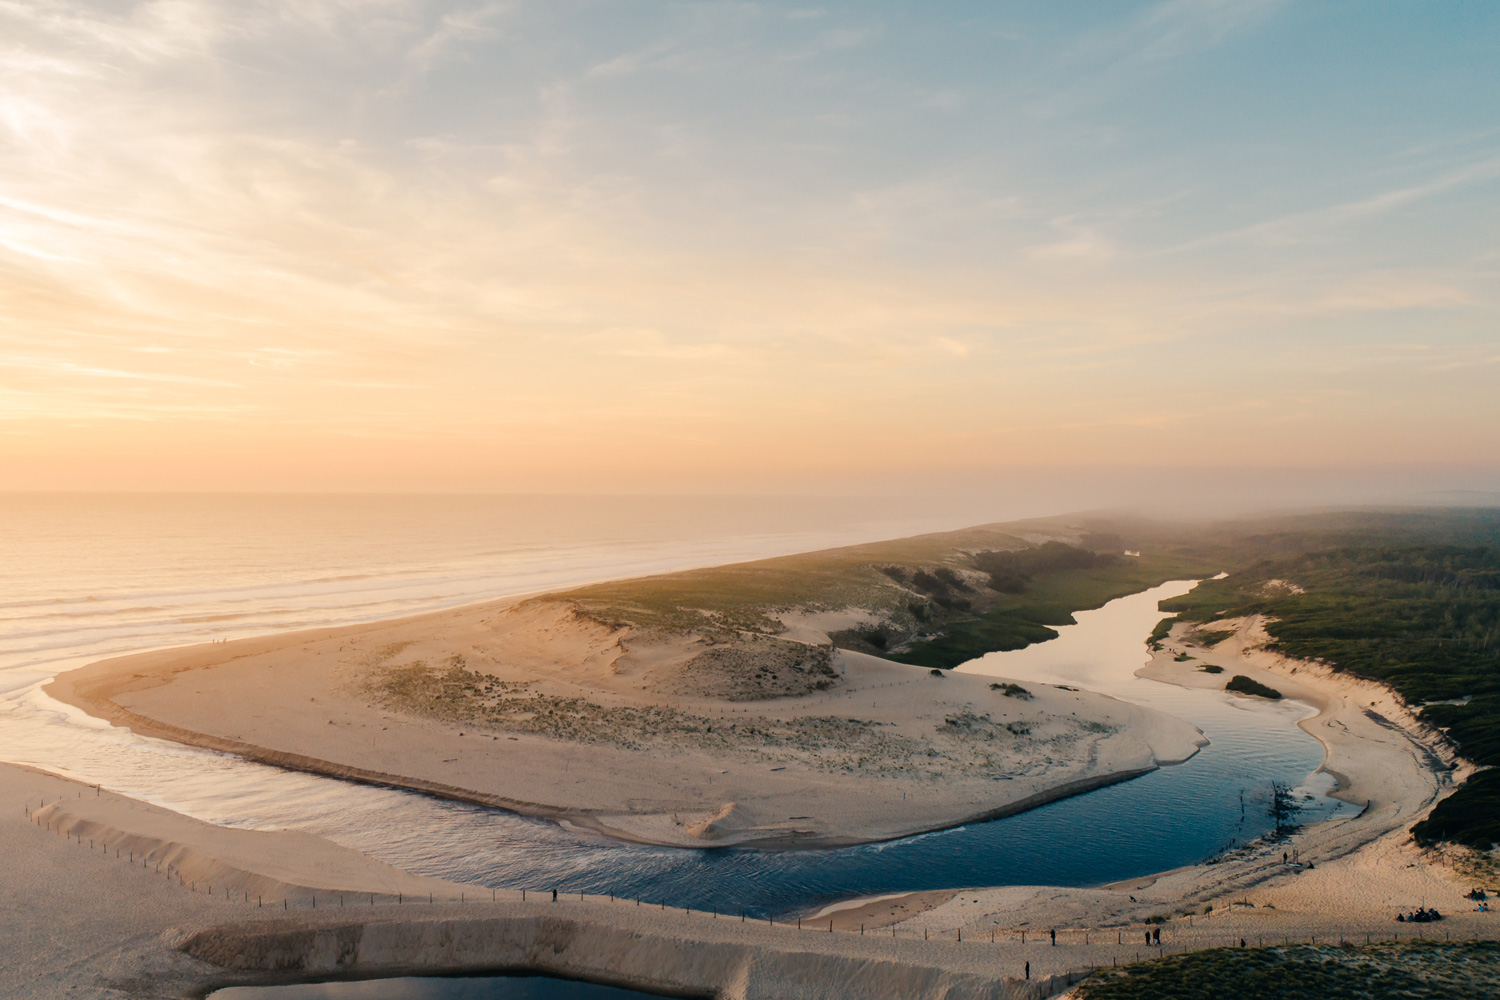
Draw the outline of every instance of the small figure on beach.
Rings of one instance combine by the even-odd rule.
[[[1056,937],[1057,937],[1055,928],[1050,930],[1051,945],[1054,946],[1056,945]]]
[[[1398,914],[1396,922],[1419,923],[1435,922],[1443,919],[1442,915],[1434,908],[1420,908],[1408,914]]]
[[[1145,933],[1145,942],[1148,946],[1152,943],[1151,932],[1148,928]]]
[[[1153,934],[1154,940],[1154,944],[1159,946],[1161,942],[1161,930],[1159,927],[1154,929]]]
[[[1242,937],[1240,940],[1240,947],[1244,949],[1247,945],[1246,939]]]
[[[1028,960],[1025,964],[1025,977],[1028,981],[1030,977],[1030,964]]]
[[[558,898],[558,890],[554,888],[552,891],[552,901],[556,902]]]

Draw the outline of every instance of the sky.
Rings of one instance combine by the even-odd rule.
[[[0,0],[0,489],[678,492],[980,491],[1020,481],[1127,484],[1138,493],[1190,478],[1372,496],[1395,488],[1500,490],[1500,4],[1473,2],[880,3],[428,2],[421,0],[158,0],[138,3]]]

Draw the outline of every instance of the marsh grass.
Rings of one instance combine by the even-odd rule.
[[[1273,700],[1278,700],[1282,698],[1282,694],[1277,690],[1254,680],[1244,675],[1234,675],[1226,685],[1226,690]]]

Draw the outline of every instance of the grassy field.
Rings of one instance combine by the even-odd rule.
[[[1460,997],[1500,996],[1500,943],[1486,942],[1415,942],[1360,946],[1296,946],[1284,948],[1216,949],[1163,958],[1100,973],[1077,987],[1078,1000],[1385,1000],[1443,1000]]]
[[[676,630],[719,628],[774,636],[784,629],[774,616],[787,611],[823,611],[855,608],[869,610],[879,623],[834,634],[838,646],[917,665],[948,668],[990,651],[1016,649],[1057,636],[1053,626],[1073,623],[1073,613],[1172,579],[1202,576],[1219,570],[1223,556],[1182,542],[1157,528],[1134,544],[1139,556],[1121,554],[1130,540],[1116,532],[1102,533],[1095,527],[1120,527],[1114,522],[1095,520],[1069,522],[1060,519],[995,525],[587,587],[554,596],[576,601],[585,612],[606,622]]]
[[[1445,730],[1467,759],[1486,766],[1500,765],[1500,511],[1409,517],[1402,524],[1377,523],[1363,530],[1316,539],[1330,547],[1259,560],[1222,580],[1207,582],[1185,597],[1162,603],[1164,608],[1197,623],[1255,613],[1268,615],[1274,648],[1290,656],[1320,660],[1340,670],[1389,684],[1410,704],[1421,707],[1421,718]],[[1412,831],[1423,842],[1450,840],[1485,849],[1500,842],[1500,780],[1481,772]]]

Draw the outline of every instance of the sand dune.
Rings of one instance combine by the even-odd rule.
[[[1009,697],[987,678],[934,672],[837,649],[809,622],[800,623],[801,641],[743,633],[655,631],[601,622],[562,600],[534,600],[516,604],[489,604],[372,625],[285,635],[117,658],[61,675],[48,686],[49,694],[138,732],[231,752],[278,765],[414,789],[560,820],[627,840],[686,846],[822,846],[893,838],[1028,808],[1189,757],[1204,743],[1200,732],[1178,719],[1092,693],[1035,685],[1027,697]]]
[[[1359,813],[1298,832],[1285,843],[1256,845],[1206,864],[1098,888],[1022,886],[906,894],[830,907],[799,929],[600,899],[527,900],[411,876],[308,835],[224,830],[53,777],[0,766],[0,801],[11,825],[0,844],[9,877],[0,881],[0,902],[11,925],[26,927],[21,966],[0,971],[0,996],[176,996],[234,982],[263,982],[309,974],[397,974],[507,968],[549,972],[648,988],[713,992],[721,996],[912,996],[1039,997],[1055,991],[1088,969],[1158,953],[1142,941],[1150,918],[1163,918],[1163,947],[1172,950],[1291,939],[1329,941],[1445,933],[1458,937],[1496,937],[1500,926],[1461,897],[1470,882],[1443,858],[1410,845],[1405,828],[1452,783],[1441,743],[1377,688],[1264,653],[1254,621],[1242,623],[1241,635],[1208,651],[1178,632],[1143,671],[1186,684],[1222,683],[1231,666],[1319,707],[1306,724],[1340,765],[1341,793],[1361,807]],[[765,823],[754,806],[733,799],[700,819],[699,836]],[[1441,927],[1394,924],[1395,911],[1435,905],[1451,917]],[[256,891],[283,893],[289,909],[256,906]],[[391,889],[434,901],[414,907],[392,901]],[[1205,661],[1227,667],[1214,681],[1194,668]],[[188,885],[154,869],[162,859],[182,872]],[[1172,655],[1185,647],[1200,659],[1179,665]],[[1297,851],[1301,864],[1283,864],[1282,851]],[[90,835],[106,840],[108,851],[87,846]],[[84,914],[59,922],[46,914]],[[190,885],[199,874],[214,887]]]
[[[1174,939],[1206,945],[1226,940],[1366,934],[1390,935],[1396,913],[1432,905],[1454,918],[1442,928],[1454,936],[1496,937],[1500,927],[1490,914],[1478,914],[1463,894],[1483,876],[1463,873],[1464,850],[1423,851],[1411,843],[1408,829],[1469,770],[1437,733],[1424,726],[1384,687],[1264,650],[1267,635],[1259,618],[1214,624],[1217,631],[1232,623],[1236,635],[1207,647],[1195,642],[1192,626],[1180,623],[1138,674],[1165,682],[1221,690],[1232,675],[1241,673],[1317,710],[1299,724],[1323,743],[1327,756],[1324,768],[1338,780],[1336,795],[1360,811],[1297,831],[1282,842],[1251,845],[1209,863],[1102,888],[1023,886],[988,888],[869,904],[861,913],[866,923],[977,934],[1002,931],[1131,927],[1153,916],[1171,916]],[[1294,854],[1300,864],[1282,863],[1283,852]],[[1203,665],[1221,666],[1222,674],[1204,672]],[[1184,651],[1195,659],[1177,661]]]

